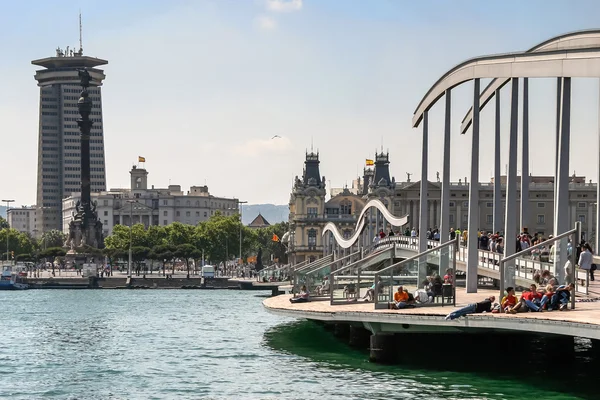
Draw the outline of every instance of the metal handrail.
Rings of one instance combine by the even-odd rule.
[[[501,300],[504,295],[506,274],[505,269],[505,265],[506,263],[529,253],[535,249],[547,246],[550,243],[556,242],[573,235],[575,236],[572,242],[571,267],[571,274],[572,281],[576,286],[576,274],[575,269],[577,260],[576,259],[576,252],[574,247],[576,242],[579,242],[581,234],[581,222],[575,222],[575,228],[556,236],[551,239],[545,241],[509,256],[501,259],[499,263],[500,275],[500,292],[499,297]],[[571,297],[571,308],[575,309],[575,297],[573,293]]]
[[[350,258],[354,256],[360,255],[360,250],[356,252],[352,253],[341,258],[332,260],[332,261],[323,264],[319,266],[314,269],[307,272],[302,272],[305,274],[310,274],[326,267],[332,264],[343,261],[344,260]]]
[[[380,252],[375,253],[375,252],[368,255],[363,258],[352,263],[344,267],[332,272],[330,275],[330,279],[332,279],[340,272],[342,272],[358,265],[359,264],[369,260],[375,257],[376,256],[380,255],[385,251],[392,249],[396,250],[392,247],[390,247]]]
[[[333,254],[329,254],[329,255],[323,257],[313,262],[296,269],[294,269],[294,273],[299,272],[300,272],[309,268],[310,267],[315,267],[329,262],[333,260]]]

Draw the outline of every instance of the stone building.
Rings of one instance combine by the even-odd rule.
[[[20,232],[29,234],[34,237],[36,233],[36,209],[35,205],[30,207],[10,208],[7,211],[7,221],[10,227]]]
[[[148,173],[147,169],[134,167],[130,170],[131,180],[131,186],[127,189],[114,189],[98,193],[91,193],[92,202],[96,201],[98,217],[103,223],[105,237],[111,234],[113,227],[120,224],[128,226],[132,224],[141,223],[147,227],[153,225],[165,226],[175,222],[194,225],[209,219],[211,215],[218,211],[227,216],[239,213],[239,199],[218,197],[210,194],[207,186],[192,186],[186,194],[179,185],[170,185],[166,188],[154,188],[154,184],[148,189]],[[76,211],[76,205],[79,200],[80,193],[74,193],[63,200],[63,219],[62,229],[64,233],[68,232],[68,225]]]

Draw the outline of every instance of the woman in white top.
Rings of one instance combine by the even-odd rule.
[[[590,271],[590,278],[593,282],[594,278],[592,269],[593,255],[592,257],[591,247],[587,243],[582,246],[582,251],[580,255],[578,263],[580,268],[585,270]]]

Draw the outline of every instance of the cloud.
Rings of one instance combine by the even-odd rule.
[[[276,29],[277,24],[275,20],[270,17],[265,15],[262,15],[255,18],[255,26],[261,30],[270,31]]]
[[[303,4],[303,0],[266,0],[266,7],[269,11],[278,12],[293,12],[301,10]]]
[[[280,155],[289,151],[292,147],[291,141],[285,137],[280,138],[270,139],[253,139],[237,145],[233,149],[233,153],[237,155],[249,157],[253,157],[271,155]]]

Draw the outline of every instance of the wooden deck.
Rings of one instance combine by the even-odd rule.
[[[339,305],[332,305],[327,301],[318,301],[294,304],[289,302],[290,295],[281,295],[264,300],[263,305],[269,312],[292,317],[329,321],[372,324],[376,323],[390,325],[412,324],[433,329],[459,328],[463,330],[470,328],[529,331],[543,333],[551,333],[600,339],[600,301],[590,302],[576,302],[575,310],[544,312],[530,312],[514,314],[474,314],[451,321],[446,321],[443,317],[458,308],[470,303],[478,302],[492,295],[499,297],[496,290],[480,290],[476,293],[467,294],[463,288],[457,290],[457,307],[448,306],[442,307],[425,306],[401,310],[374,309],[374,304],[360,301]]]

